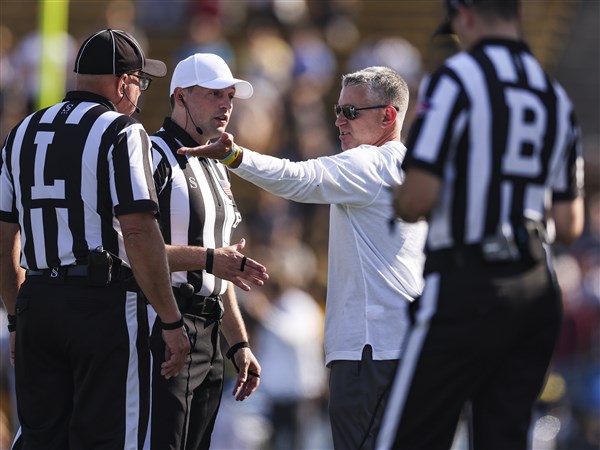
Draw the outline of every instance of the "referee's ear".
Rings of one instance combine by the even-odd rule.
[[[122,74],[117,77],[117,94],[119,98],[123,96],[124,95],[125,85],[125,79],[129,76],[126,74]]]

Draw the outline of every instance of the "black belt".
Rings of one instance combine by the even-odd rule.
[[[483,265],[493,267],[508,266],[528,268],[544,260],[546,256],[544,247],[545,239],[545,230],[543,224],[525,219],[521,224],[513,225],[514,236],[488,236],[479,243],[459,245],[444,249],[427,252],[424,273],[428,273],[447,269],[451,266],[457,268],[462,268],[474,265]]]
[[[187,283],[177,287],[173,287],[173,292],[180,310],[182,314],[186,314],[206,318],[210,318],[219,320],[223,317],[224,309],[222,300],[220,296],[207,297],[193,292],[193,286]]]
[[[66,276],[77,277],[87,277],[88,271],[86,266],[59,266],[59,267],[37,270],[27,270],[27,276],[41,276],[53,278],[57,278]]]
[[[481,248],[478,243],[473,245],[466,245],[443,249],[442,250],[430,251],[426,253],[426,258],[424,272],[426,274],[454,267],[462,269],[468,266],[473,265],[479,266],[484,264],[481,252]]]
[[[87,278],[88,274],[88,265],[71,265],[67,266],[60,266],[46,269],[36,270],[27,270],[26,276],[46,277],[51,279],[62,280],[71,277],[78,277]],[[128,281],[133,278],[133,273],[130,268],[123,266],[113,266],[111,273],[111,281]]]

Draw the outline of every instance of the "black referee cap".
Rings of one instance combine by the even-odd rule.
[[[107,29],[95,33],[85,40],[79,50],[75,63],[74,72],[81,74],[113,74],[118,75],[129,72],[140,70],[154,77],[162,77],[166,75],[167,69],[164,62],[145,58],[142,48],[133,36],[123,31]]]
[[[451,20],[458,11],[458,6],[463,5],[469,7],[476,5],[487,8],[492,8],[501,14],[507,17],[517,14],[518,8],[519,0],[444,0],[446,12],[445,19],[435,31],[433,36],[454,34],[451,25]]]

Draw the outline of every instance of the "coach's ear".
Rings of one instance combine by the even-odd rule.
[[[397,118],[398,113],[396,109],[393,105],[387,105],[384,109],[383,121],[382,122],[382,127],[386,127],[390,126],[394,124]]]

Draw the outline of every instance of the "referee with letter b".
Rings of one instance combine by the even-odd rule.
[[[136,39],[121,31],[107,29],[94,34],[83,42],[76,59],[77,91],[69,92],[64,101],[29,115],[8,134],[0,160],[0,236],[1,272],[0,293],[9,315],[11,354],[15,368],[18,414],[21,430],[14,448],[51,450],[80,449],[141,449],[146,433],[149,414],[150,354],[148,320],[145,302],[138,300],[138,284],[162,321],[167,356],[161,374],[168,378],[179,374],[190,346],[171,288],[164,244],[155,216],[158,210],[150,163],[150,140],[143,127],[129,115],[136,111],[138,98],[149,85],[152,78],[166,75],[166,65],[160,61],[146,59]]]
[[[447,20],[437,32],[456,34],[464,51],[453,56],[423,82],[420,90],[419,113],[407,141],[408,152],[403,164],[406,174],[405,182],[395,190],[394,208],[398,216],[409,222],[428,217],[429,231],[426,245],[425,286],[422,295],[411,307],[413,323],[392,389],[377,443],[377,449],[450,449],[461,410],[470,403],[472,422],[472,442],[474,449],[526,449],[533,405],[543,386],[559,333],[561,318],[561,298],[551,264],[549,245],[554,239],[568,244],[578,237],[583,229],[582,164],[580,135],[569,99],[560,85],[547,76],[520,37],[518,0],[446,0]]]

